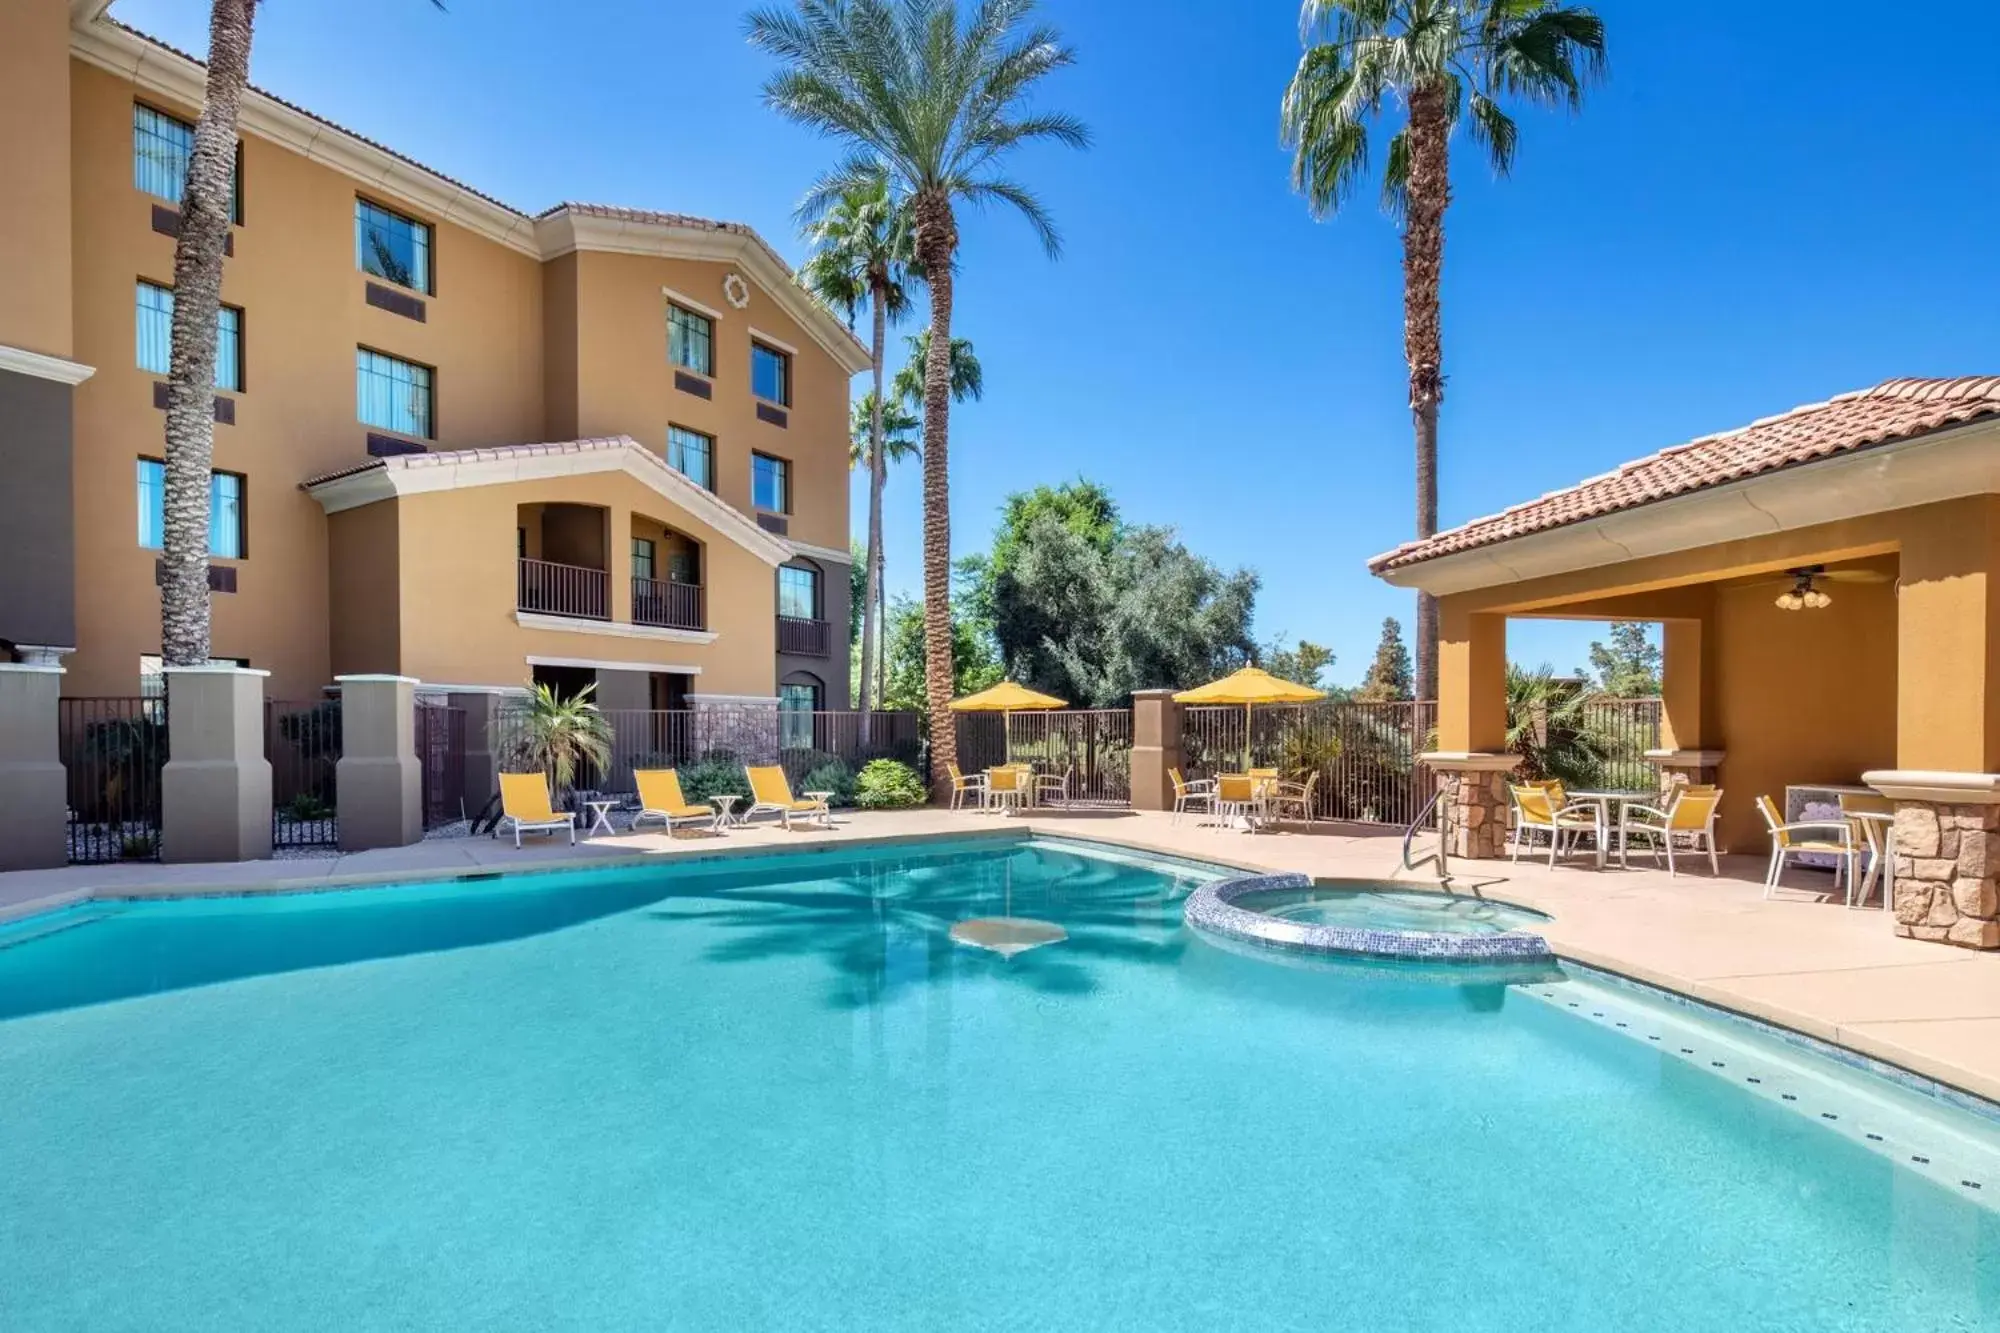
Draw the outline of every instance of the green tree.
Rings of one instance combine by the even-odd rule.
[[[1413,675],[1409,651],[1403,639],[1400,623],[1395,617],[1385,617],[1375,655],[1355,696],[1357,700],[1368,702],[1406,701],[1412,698]]]
[[[1608,642],[1593,641],[1589,650],[1591,669],[1602,692],[1614,697],[1628,698],[1658,695],[1661,691],[1662,648],[1651,641],[1646,624],[1639,622],[1616,622],[1609,627]]]
[[[535,685],[525,713],[521,716],[507,760],[510,771],[540,771],[548,774],[558,798],[572,789],[578,767],[587,763],[603,769],[611,759],[613,734],[611,726],[591,698],[597,686],[588,684],[572,696],[559,696],[548,684]]]
[[[1588,787],[1602,781],[1605,767],[1617,748],[1616,739],[1595,726],[1587,706],[1597,697],[1595,691],[1579,687],[1573,679],[1555,677],[1547,665],[1530,672],[1510,664],[1507,671],[1507,749],[1523,758],[1517,774],[1526,780],[1557,779],[1572,787]]]
[[[869,468],[869,509],[860,637],[860,696],[864,710],[875,692],[874,674],[882,589],[883,503],[890,422],[885,421],[884,381],[887,326],[908,308],[906,281],[914,253],[908,213],[892,198],[886,177],[854,182],[836,195],[819,191],[807,197],[807,238],[814,251],[799,273],[801,283],[831,307],[844,312],[851,328],[864,299],[872,314],[871,364],[872,387],[856,407],[854,460]],[[862,744],[867,744],[871,718],[864,712],[860,722]],[[901,425],[905,449],[915,448],[907,437],[916,424],[910,421]]]
[[[1334,654],[1323,646],[1300,638],[1294,647],[1286,647],[1281,634],[1259,650],[1260,664],[1272,674],[1282,679],[1317,688],[1321,687],[1320,674],[1334,663]]]
[[[1507,98],[1579,108],[1584,88],[1604,67],[1603,23],[1588,9],[1547,0],[1304,0],[1300,29],[1307,45],[1282,101],[1282,138],[1294,152],[1292,180],[1317,216],[1332,215],[1350,198],[1370,165],[1369,125],[1393,106],[1407,109],[1403,126],[1390,137],[1383,164],[1382,199],[1387,210],[1403,219],[1405,346],[1415,438],[1416,532],[1419,539],[1434,535],[1437,524],[1437,429],[1444,384],[1439,294],[1444,244],[1444,218],[1450,199],[1449,143],[1462,120],[1498,176],[1510,172],[1519,129],[1501,103]],[[1416,690],[1425,699],[1437,697],[1437,615],[1434,597],[1418,593]]]
[[[923,604],[901,596],[892,603],[887,621],[888,658],[884,675],[884,709],[924,710],[927,700],[926,618]],[[989,641],[968,618],[955,612],[952,624],[955,673],[953,684],[954,697],[989,687],[1003,679],[1002,669]]]
[[[757,10],[748,20],[750,41],[782,64],[765,85],[765,101],[789,119],[845,142],[850,155],[816,183],[809,197],[832,198],[867,182],[886,180],[892,196],[909,200],[917,263],[929,289],[931,341],[923,379],[923,546],[927,708],[938,780],[957,755],[950,707],[954,684],[948,462],[954,281],[959,243],[955,209],[963,203],[1007,205],[1027,217],[1051,257],[1060,252],[1059,235],[1044,205],[1025,185],[1002,174],[1002,165],[1018,147],[1040,141],[1085,148],[1089,132],[1073,115],[1023,107],[1039,83],[1074,60],[1055,28],[1031,22],[1035,0],[985,0],[962,17],[957,0],[797,0],[793,8]]]

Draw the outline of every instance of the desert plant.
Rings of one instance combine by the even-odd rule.
[[[894,760],[879,759],[870,762],[862,769],[855,786],[855,803],[863,809],[902,809],[919,807],[926,803],[927,790],[915,769]]]
[[[558,696],[549,685],[536,685],[525,710],[518,715],[506,762],[511,771],[541,771],[549,775],[558,798],[572,789],[579,764],[587,763],[603,769],[612,755],[612,727],[589,697],[595,690],[594,683],[567,697]]]
[[[157,853],[158,845],[157,835],[148,832],[123,835],[120,841],[119,854],[122,859],[137,860],[149,859]]]
[[[712,757],[719,752],[711,752],[711,756],[695,764],[678,770],[683,793],[691,803],[706,803],[716,796],[747,794],[749,787],[743,766],[732,759]]]
[[[1602,782],[1605,764],[1616,748],[1616,738],[1606,734],[1591,715],[1589,705],[1598,697],[1594,691],[1581,687],[1573,680],[1557,677],[1546,667],[1530,672],[1510,665],[1507,672],[1507,749],[1523,758],[1517,773],[1526,780],[1556,779],[1572,787],[1587,787]]]

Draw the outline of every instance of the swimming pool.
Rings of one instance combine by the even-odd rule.
[[[987,841],[271,898],[91,905],[0,932],[0,1326],[11,1330],[421,1327],[942,1328],[1971,1329],[2000,1322],[2000,1126],[1734,1026],[1591,979],[1460,985],[1285,966],[1211,946],[1180,925],[1180,899],[1208,874],[1051,843]],[[954,922],[997,915],[1059,923],[1067,938],[1010,958],[950,941]]]

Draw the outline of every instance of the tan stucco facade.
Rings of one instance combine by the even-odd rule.
[[[245,556],[232,561],[234,588],[213,594],[213,653],[269,671],[273,697],[313,697],[340,672],[385,672],[492,686],[526,681],[533,657],[682,664],[745,695],[776,691],[774,568],[651,493],[609,474],[454,492],[331,514],[305,483],[366,464],[386,433],[358,419],[356,349],[383,353],[432,371],[432,434],[406,446],[439,452],[623,434],[664,455],[669,425],[681,424],[716,439],[716,495],[751,520],[750,454],[761,451],[791,464],[790,512],[765,523],[797,542],[844,552],[849,530],[846,431],[849,378],[866,354],[840,324],[792,285],[780,259],[747,230],[665,215],[521,214],[255,92],[246,101],[241,138],[243,216],[225,264],[222,301],[243,311],[243,383],[215,430],[214,466],[245,478]],[[76,362],[91,372],[73,392],[75,650],[64,658],[66,694],[127,696],[139,690],[140,656],[158,652],[157,551],[139,545],[138,459],[163,453],[160,377],[137,366],[135,288],[140,281],[171,285],[174,240],[157,227],[164,201],[134,186],[134,104],[194,121],[201,68],[121,28],[70,19],[52,4],[12,7],[0,25],[0,93],[17,124],[37,127],[0,148],[21,198],[0,224],[0,345]],[[527,631],[513,622],[517,507],[577,503],[615,514],[600,556],[629,622],[630,538],[652,527],[701,544],[711,643],[660,643],[621,621],[598,632]],[[429,227],[432,277],[418,319],[374,305],[355,253],[356,199],[386,207]],[[706,398],[677,387],[666,336],[669,288],[715,313],[715,369]],[[790,355],[792,389],[781,426],[760,417],[748,383],[751,332]],[[845,680],[845,624],[835,656]],[[0,607],[0,648],[11,639]]]

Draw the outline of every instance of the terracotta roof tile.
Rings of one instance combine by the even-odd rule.
[[[1370,560],[1369,568],[1377,573],[1497,543],[1762,474],[2000,414],[2000,375],[1946,379],[1899,378],[1755,422],[1742,428],[1676,445],[1568,487],[1395,549]]]
[[[550,455],[622,450],[627,447],[644,448],[630,437],[592,437],[569,441],[530,443],[404,454],[373,458],[312,477],[300,483],[300,489],[309,489],[333,481],[376,470],[396,470]]]

